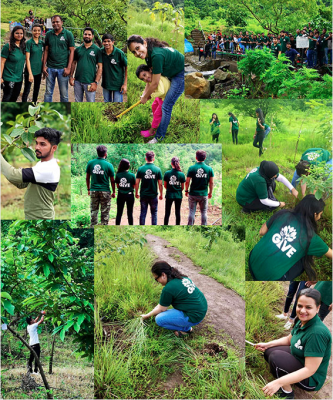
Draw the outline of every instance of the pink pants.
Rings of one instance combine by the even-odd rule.
[[[157,129],[161,121],[162,117],[162,110],[163,100],[160,98],[158,97],[157,96],[152,104],[153,120],[151,126],[153,129]]]

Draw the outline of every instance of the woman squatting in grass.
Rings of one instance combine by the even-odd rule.
[[[292,210],[281,210],[273,215],[267,222],[262,225],[259,234],[264,237],[258,242],[250,253],[249,262],[249,269],[254,279],[259,281],[274,280],[293,281],[305,271],[310,280],[316,279],[316,274],[313,268],[313,256],[321,257],[324,255],[332,260],[332,251],[325,242],[321,239],[317,233],[317,222],[321,218],[325,205],[322,199],[318,200],[311,194],[304,197],[296,207]]]
[[[166,329],[174,331],[176,336],[180,337],[192,333],[192,326],[198,325],[204,318],[207,312],[207,302],[204,295],[195,285],[190,279],[175,268],[170,266],[166,261],[156,261],[152,267],[151,271],[156,282],[160,283],[163,287],[159,303],[152,311],[145,315],[141,315],[142,319],[147,319],[152,316],[156,316],[155,320],[158,325]],[[173,305],[173,309],[168,310],[169,305]]]
[[[184,91],[184,55],[179,52],[175,49],[170,47],[168,43],[151,37],[145,39],[138,35],[131,35],[126,42],[129,49],[135,57],[145,60],[147,65],[152,69],[152,78],[151,83],[147,84],[145,89],[141,98],[141,103],[144,104],[149,100],[152,94],[158,87],[161,76],[168,78],[171,82],[170,88],[165,97],[162,107],[162,116],[160,124],[153,139],[148,143],[156,143],[164,139],[171,117],[173,107],[178,99]]]
[[[315,289],[309,288],[301,290],[298,296],[296,309],[297,317],[294,327],[289,335],[285,337],[265,343],[259,343],[254,346],[257,350],[264,351],[265,360],[269,363],[270,369],[272,374],[276,379],[265,386],[263,390],[266,396],[272,396],[276,393],[280,397],[291,399],[295,398],[291,385],[294,384],[304,390],[309,391],[316,391],[320,390],[326,379],[331,353],[331,348],[332,338],[329,330],[320,319],[318,315],[321,303],[321,295],[319,291]]]

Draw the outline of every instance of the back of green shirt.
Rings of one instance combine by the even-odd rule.
[[[89,173],[91,181],[90,191],[103,191],[110,192],[110,178],[114,177],[114,169],[112,165],[103,158],[98,157],[97,159],[92,160],[87,163],[86,173]]]
[[[124,171],[125,172],[120,172],[116,174],[115,183],[119,185],[118,190],[119,193],[126,194],[133,193],[136,180],[135,176],[133,173]]]
[[[189,321],[193,323],[197,323],[203,320],[207,312],[208,307],[206,299],[202,292],[201,292],[189,278],[185,277],[181,279],[176,278],[169,281],[164,287],[162,291],[159,303],[161,306],[168,307],[172,305],[173,308],[184,312],[185,316],[189,316]]]
[[[302,160],[308,161],[311,165],[316,165],[321,162],[325,161],[326,162],[330,160],[331,158],[331,153],[327,150],[320,148],[312,148],[308,149],[302,154],[301,159]]]
[[[320,281],[318,282],[317,282],[314,288],[320,292],[321,294],[321,301],[328,306],[332,304],[332,281]]]
[[[180,199],[183,197],[182,194],[182,185],[185,181],[185,177],[184,173],[176,170],[177,169],[172,168],[172,169],[166,172],[164,176],[164,181],[167,182],[166,197],[166,198],[173,199]]]
[[[214,173],[212,168],[206,165],[205,162],[196,162],[196,164],[190,167],[187,173],[187,177],[191,177],[191,184],[189,192],[189,195],[198,196],[208,196],[208,188],[209,182],[211,177],[214,177]]]
[[[233,123],[232,124],[232,130],[237,130],[239,129],[238,125],[238,121],[236,117],[236,119],[233,119],[230,115],[229,122]]]
[[[265,199],[268,197],[267,184],[265,179],[260,175],[259,171],[259,167],[255,167],[257,168],[252,169],[240,183],[237,189],[236,194],[236,199],[239,204],[243,206],[247,203],[251,203],[253,201],[258,198],[261,199]]]
[[[320,257],[327,253],[329,248],[323,240],[315,233],[310,242],[307,253],[306,249],[308,241],[308,236],[306,226],[297,215],[288,212],[283,214],[271,222],[271,219],[267,221],[268,232],[262,238],[255,246],[251,252],[250,261],[251,267],[256,279],[261,281],[281,279],[293,266],[296,263],[306,255],[312,255]]]
[[[137,172],[136,178],[141,179],[140,196],[142,198],[146,197],[153,198],[157,197],[158,193],[158,180],[162,180],[162,174],[160,169],[152,163],[146,163],[145,165],[140,167]]]

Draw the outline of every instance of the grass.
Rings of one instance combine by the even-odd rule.
[[[261,212],[249,214],[243,214],[235,198],[236,190],[240,182],[253,168],[258,166],[262,160],[274,161],[279,167],[281,173],[291,182],[295,167],[302,153],[308,148],[319,147],[330,149],[331,145],[330,135],[321,131],[321,123],[323,119],[330,121],[330,108],[327,108],[327,114],[313,112],[308,110],[295,112],[282,103],[275,100],[274,116],[268,115],[266,119],[270,125],[273,118],[274,129],[264,141],[264,147],[268,148],[263,157],[258,158],[258,149],[253,148],[252,143],[255,126],[255,120],[238,112],[230,102],[224,113],[234,112],[240,121],[239,138],[239,146],[233,145],[227,118],[221,116],[221,132],[223,139],[222,158],[223,172],[223,209],[225,214],[232,216],[233,224],[246,226],[246,265],[249,253],[260,238],[259,233],[260,227],[269,219],[273,212]],[[332,237],[332,221],[331,217],[332,211],[331,196],[326,200],[326,206],[322,218],[319,222],[319,230],[321,238],[331,247]],[[330,280],[332,271],[331,262],[325,257],[315,259],[317,275],[317,280]],[[301,198],[301,194],[299,190],[299,200],[295,199],[284,185],[278,183],[275,194],[278,200],[286,202],[286,208],[293,208]],[[297,153],[295,158],[295,148],[300,128],[302,133],[298,146]],[[250,274],[246,266],[246,279],[251,280]],[[300,280],[307,280],[306,274],[302,274]]]
[[[212,327],[196,333],[193,337],[180,340],[172,333],[158,327],[152,319],[146,320],[146,325],[141,324],[138,318],[142,313],[146,313],[158,304],[161,287],[155,283],[150,271],[151,262],[155,257],[148,248],[133,244],[138,234],[137,229],[111,228],[98,227],[98,238],[103,237],[102,243],[97,240],[97,249],[105,249],[104,242],[112,243],[112,252],[102,250],[95,253],[95,291],[96,295],[95,322],[96,341],[95,348],[95,397],[101,398],[243,398],[245,387],[241,380],[245,376],[244,361],[229,344],[218,341],[223,351],[215,354],[209,354],[207,346],[217,340],[218,333]],[[119,233],[127,232],[128,247],[124,246],[124,237],[118,238]],[[173,231],[175,237],[180,233]]]

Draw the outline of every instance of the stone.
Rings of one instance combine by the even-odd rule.
[[[210,94],[210,83],[203,77],[202,73],[198,72],[192,72],[194,73],[190,73],[185,76],[185,95],[188,96],[192,96],[192,98],[197,99],[205,99],[209,98]]]
[[[217,82],[226,81],[232,79],[232,74],[229,72],[221,71],[223,70],[219,69],[215,71],[214,76],[214,77]]]

